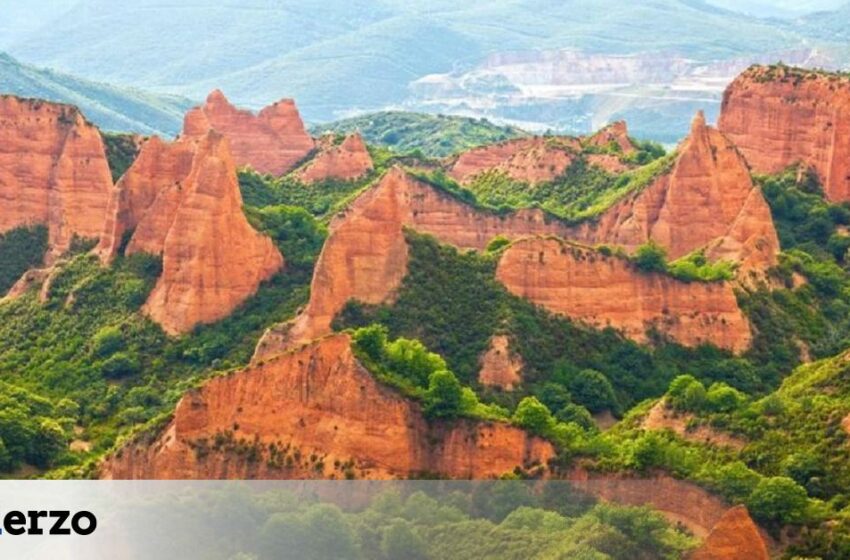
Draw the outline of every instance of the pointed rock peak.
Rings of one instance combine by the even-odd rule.
[[[207,105],[230,105],[229,101],[222,91],[219,89],[215,89],[210,92],[206,99]]]
[[[366,151],[367,149],[366,145],[362,137],[359,132],[355,132],[346,136],[342,143],[343,149],[354,151]]]
[[[587,140],[590,145],[603,147],[615,143],[624,154],[634,151],[636,148],[629,136],[628,128],[625,121],[621,120],[610,123],[599,130]]]
[[[691,127],[691,133],[694,134],[700,132],[707,127],[705,116],[703,111],[699,109],[692,120]]]

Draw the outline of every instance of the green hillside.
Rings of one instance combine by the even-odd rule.
[[[343,133],[360,132],[367,143],[390,148],[397,153],[420,152],[427,157],[443,157],[478,146],[497,142],[525,135],[524,131],[515,127],[500,126],[483,119],[394,111],[386,111],[368,114],[313,126],[310,131],[317,136],[328,132]]]
[[[726,11],[701,1],[660,0],[628,4],[617,0],[549,2],[506,0],[481,4],[390,0],[345,2],[340,0],[278,3],[254,2],[212,6],[199,0],[177,3],[166,0],[142,0],[131,4],[100,0],[81,1],[59,19],[16,40],[9,51],[25,60],[109,82],[172,90],[199,98],[219,86],[237,101],[258,106],[286,95],[297,98],[308,120],[328,120],[341,110],[382,108],[407,98],[409,83],[425,74],[447,72],[480,62],[490,54],[545,49],[573,49],[601,53],[671,52],[702,61],[780,51],[805,45],[817,31],[778,21],[761,20]]]
[[[65,74],[22,64],[7,54],[0,53],[0,92],[73,104],[79,107],[87,118],[104,130],[173,136],[180,132],[184,112],[194,104],[188,99],[176,96],[153,94],[136,89],[119,87],[78,78]]]

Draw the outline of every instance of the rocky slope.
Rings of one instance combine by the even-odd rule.
[[[759,173],[776,173],[793,164],[802,163],[815,169],[823,183],[826,196],[832,201],[850,200],[850,78],[841,76],[780,66],[774,67],[755,66],[738,76],[725,90],[718,127],[738,146],[752,168]]]
[[[480,358],[479,382],[484,386],[496,387],[508,391],[512,390],[521,383],[522,379],[521,375],[524,365],[521,357],[511,350],[508,335],[498,334],[492,337],[487,351]]]
[[[747,509],[743,506],[738,506],[728,510],[715,525],[701,547],[693,553],[689,560],[769,560],[770,556],[765,541],[758,528],[749,516]]]
[[[229,138],[236,166],[249,166],[261,173],[280,175],[290,170],[314,149],[314,141],[305,129],[293,99],[284,99],[264,108],[256,115],[249,111],[238,109],[231,104],[220,90],[214,90],[207,98],[206,103],[189,111],[184,118],[183,136],[196,138],[204,135],[211,127]]]
[[[637,149],[629,136],[627,125],[625,121],[616,121],[604,127],[587,139],[587,144],[591,146],[602,147],[607,147],[613,144],[616,145],[620,152],[624,154],[628,154],[633,152]]]
[[[496,234],[514,238],[533,234],[563,232],[564,224],[548,220],[540,210],[525,210],[503,216],[479,211],[461,202],[456,198],[414,178],[396,166],[381,181],[357,198],[350,207],[336,216],[330,225],[330,233],[317,262],[311,286],[311,299],[305,311],[290,325],[270,330],[258,345],[256,357],[264,356],[329,333],[332,320],[350,298],[374,304],[390,300],[407,272],[408,250],[402,228],[408,227],[433,235],[442,242],[465,248],[483,250]]]
[[[378,383],[353,355],[348,335],[333,335],[249,368],[214,379],[182,398],[169,425],[154,442],[139,441],[118,452],[103,464],[99,476],[112,479],[172,479],[267,478],[272,479],[348,477],[378,479],[409,477],[421,473],[435,473],[454,478],[492,478],[515,469],[543,465],[555,454],[551,445],[507,424],[464,421],[450,423],[426,423],[419,406]]]
[[[328,179],[353,180],[361,177],[373,169],[373,162],[365,144],[359,133],[355,133],[346,136],[342,142],[337,145],[333,144],[333,136],[328,136],[321,141],[318,154],[302,169],[298,173],[299,178],[305,182],[312,183]]]
[[[605,255],[593,249],[569,243],[559,239],[538,237],[516,241],[504,253],[499,262],[496,277],[515,295],[526,298],[552,311],[600,328],[609,326],[623,331],[629,338],[646,343],[648,329],[654,329],[687,346],[695,346],[705,342],[735,351],[742,351],[749,346],[752,336],[748,321],[738,305],[730,283],[683,282],[663,274],[642,272],[621,257]]]
[[[555,138],[532,137],[517,139],[473,149],[461,154],[451,167],[450,176],[461,183],[466,183],[485,171],[494,170],[503,172],[513,179],[533,184],[552,180],[564,172],[574,158],[571,151],[581,149],[578,140],[571,138]]]
[[[650,239],[665,247],[671,259],[676,259],[700,248],[707,248],[706,255],[711,259],[724,259],[740,263],[739,276],[746,279],[751,274],[759,275],[777,262],[779,244],[769,208],[759,190],[753,185],[745,161],[731,142],[715,129],[706,125],[704,117],[700,112],[693,120],[690,134],[679,148],[679,154],[670,172],[657,177],[649,186],[623,199],[595,220],[580,227],[572,236],[589,244],[603,243],[623,246],[629,253]]]
[[[252,229],[243,214],[235,167],[227,140],[217,132],[209,131],[203,138],[167,143],[155,137],[145,143],[138,157],[113,190],[109,203],[110,213],[98,249],[101,259],[107,262],[114,256],[126,234],[132,232],[126,250],[127,254],[142,252],[163,256],[163,272],[144,307],[145,311],[169,333],[186,332],[199,323],[211,322],[226,316],[256,290],[260,283],[273,275],[283,264],[283,259],[271,240]]]
[[[0,95],[0,233],[24,224],[46,224],[49,232],[49,250],[46,258],[49,262],[68,249],[74,237],[95,238],[102,232],[112,181],[100,133],[73,106]]]

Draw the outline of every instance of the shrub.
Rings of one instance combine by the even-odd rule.
[[[758,519],[764,521],[783,523],[798,523],[804,520],[808,499],[805,489],[790,478],[779,476],[762,479],[747,500],[747,505],[751,513]]]
[[[633,257],[633,261],[638,268],[645,272],[666,272],[667,268],[667,258],[665,249],[651,240],[650,241],[638,247]]]
[[[92,352],[95,357],[100,358],[105,358],[110,356],[120,350],[124,350],[126,345],[120,328],[113,326],[108,326],[99,330],[94,336],[92,340]]]
[[[668,402],[673,408],[678,410],[696,412],[704,410],[708,401],[707,393],[703,384],[691,375],[679,375],[671,383],[667,393]]]
[[[103,376],[110,379],[118,379],[132,376],[138,373],[141,367],[138,360],[135,356],[125,352],[118,352],[111,356],[102,363],[100,369]]]
[[[424,403],[424,411],[427,417],[434,418],[456,418],[462,414],[462,388],[460,383],[450,371],[442,369],[432,373],[428,379],[428,388],[425,394]]]
[[[512,417],[512,422],[516,425],[533,433],[539,435],[546,437],[550,434],[555,424],[555,420],[548,408],[536,398],[532,396],[530,397],[525,397],[518,405]]]
[[[569,381],[568,389],[576,402],[584,406],[592,413],[600,412],[604,410],[610,410],[616,414],[619,413],[619,405],[610,382],[601,372],[590,369],[584,369],[573,375]]]
[[[746,399],[745,395],[739,391],[722,382],[711,384],[707,392],[707,402],[709,407],[716,412],[731,412],[737,409]]]

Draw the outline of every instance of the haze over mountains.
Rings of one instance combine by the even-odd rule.
[[[436,2],[382,0],[283,2],[259,0],[212,6],[200,1],[142,0],[128,4],[102,0],[56,0],[32,9],[4,0],[0,6],[7,18],[0,28],[0,45],[19,60],[91,79],[201,99],[218,86],[236,103],[257,108],[283,96],[297,97],[306,121],[313,123],[389,108],[482,116],[536,130],[555,129],[585,133],[613,120],[628,118],[636,135],[672,142],[684,135],[693,111],[702,107],[713,121],[722,89],[735,74],[753,62],[785,62],[840,68],[849,60],[839,17],[810,13],[839,7],[836,0],[799,3],[658,0],[653,2],[504,0],[471,6],[441,0]],[[745,15],[724,9],[731,8],[757,15]]]

